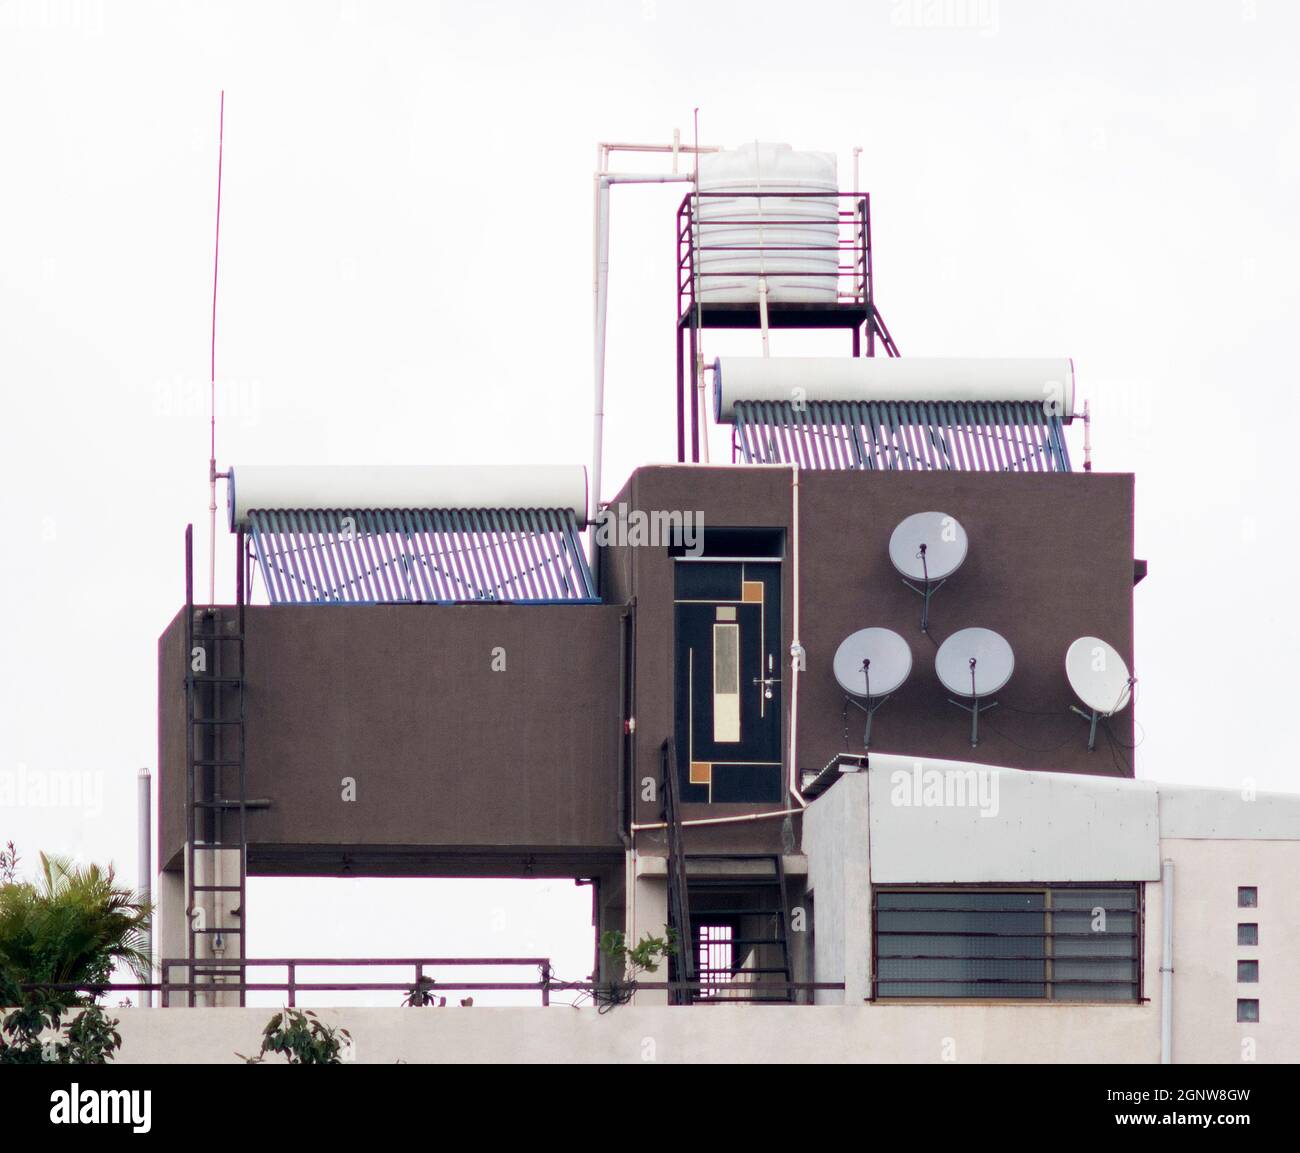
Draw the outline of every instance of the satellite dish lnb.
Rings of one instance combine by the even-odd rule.
[[[1098,720],[1123,710],[1130,703],[1134,681],[1126,663],[1113,646],[1098,637],[1084,636],[1073,641],[1067,651],[1065,660],[1066,674],[1072,688],[1088,711],[1071,705],[1071,710],[1090,721],[1089,750],[1094,750]]]
[[[998,702],[986,700],[1008,683],[1014,669],[1014,655],[1010,645],[1000,634],[985,628],[967,628],[952,634],[940,646],[935,659],[936,674],[948,692],[971,702],[950,701],[972,715],[971,740],[972,747],[978,746],[978,717],[980,712],[996,707]]]
[[[924,598],[921,625],[922,632],[928,632],[928,612],[931,595],[963,564],[968,548],[968,536],[956,518],[941,512],[932,511],[912,514],[898,524],[891,535],[889,549],[891,563],[901,575],[904,583]]]
[[[889,629],[873,627],[859,630],[851,634],[840,644],[833,658],[833,672],[845,695],[846,740],[847,736],[847,712],[851,704],[866,713],[867,719],[863,747],[869,747],[874,713],[906,680],[912,668],[912,656],[910,648],[903,637]]]

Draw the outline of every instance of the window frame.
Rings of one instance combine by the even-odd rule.
[[[937,884],[925,883],[872,885],[871,892],[870,992],[866,1000],[870,1003],[893,1004],[920,1003],[928,1004],[1033,1005],[1082,1005],[1135,1006],[1147,1003],[1145,976],[1146,930],[1146,882],[1092,882],[1055,882]],[[1121,999],[1058,999],[1052,996],[1053,983],[1050,977],[1041,982],[1025,981],[1026,984],[1043,983],[1046,991],[1042,997],[1024,997],[891,995],[880,992],[882,982],[879,973],[880,910],[879,895],[887,893],[1037,893],[1045,896],[1044,913],[1051,913],[1050,892],[1072,890],[1088,891],[1111,890],[1134,893],[1136,978],[1132,983],[1134,996]],[[1063,981],[1064,985],[1078,982]]]

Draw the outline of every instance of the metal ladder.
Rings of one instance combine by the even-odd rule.
[[[794,1002],[789,942],[790,925],[784,862],[782,854],[705,854],[690,856],[685,852],[676,753],[671,738],[661,746],[662,814],[667,830],[668,849],[667,870],[669,928],[673,931],[675,947],[669,966],[669,982],[685,982],[689,987],[670,991],[669,1004],[688,1004],[699,1001]],[[759,948],[775,952],[775,963],[733,971],[759,977],[753,984],[714,983],[697,986],[700,929],[718,920],[728,921],[770,917],[771,935],[727,938],[734,958]],[[689,863],[711,861],[736,870],[731,876],[690,876]],[[764,977],[778,978],[765,983]]]
[[[689,910],[689,895],[680,814],[680,802],[678,770],[674,743],[671,738],[664,741],[661,749],[662,799],[662,816],[667,828],[668,849],[667,870],[668,896],[668,926],[674,937],[674,949],[669,966],[669,981],[693,984],[695,980],[695,934]],[[693,988],[669,989],[669,1004],[690,1004],[693,998]]]
[[[778,853],[693,856],[688,861],[713,861],[736,870],[731,876],[687,876],[690,894],[692,939],[699,942],[701,928],[720,922],[728,924],[756,919],[770,927],[766,935],[728,936],[723,942],[731,949],[733,975],[756,977],[752,982],[704,982],[711,974],[701,971],[701,999],[721,1003],[794,1003],[789,942],[789,914],[783,857]],[[739,962],[755,950],[766,952],[761,965],[742,967]],[[766,866],[761,871],[747,872],[755,866]]]
[[[210,981],[215,996],[224,978],[236,977],[242,987],[246,938],[247,812],[245,677],[245,627],[242,543],[237,582],[236,632],[225,631],[222,611],[212,606],[194,612],[192,526],[186,528],[186,635],[185,678],[187,725],[185,914],[187,919],[188,1004],[193,1007],[199,994],[193,986]],[[230,936],[239,940],[239,960],[224,962],[220,954]],[[234,881],[222,876],[222,862],[233,852],[238,862]],[[211,894],[212,924],[200,913]],[[205,667],[196,670],[197,648],[203,651]],[[233,769],[235,794],[227,795]],[[238,1003],[245,1005],[245,994],[241,987]]]

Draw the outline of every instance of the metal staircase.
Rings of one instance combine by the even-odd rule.
[[[242,983],[242,961],[246,936],[247,812],[245,717],[245,625],[242,550],[239,568],[236,614],[232,620],[214,606],[194,611],[192,525],[186,530],[186,628],[185,681],[187,718],[186,757],[186,899],[189,1006],[206,994],[193,989],[196,984],[213,984],[213,1004],[224,980]],[[238,1004],[246,1000],[241,989]]]
[[[783,861],[779,854],[695,857],[688,858],[688,884],[691,895],[691,926],[699,957],[700,1000],[723,1002],[793,1003],[792,977],[789,944],[789,917]],[[702,871],[710,863],[715,871],[709,875]]]
[[[676,948],[669,967],[669,981],[686,983],[687,988],[670,990],[669,1004],[712,1003],[793,1003],[789,910],[783,858],[780,854],[690,854],[685,853],[675,750],[670,739],[661,746],[663,814],[668,836],[667,882],[669,927],[674,933]]]

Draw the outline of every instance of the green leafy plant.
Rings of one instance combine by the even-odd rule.
[[[633,979],[641,972],[657,972],[661,962],[666,960],[675,947],[675,935],[673,929],[665,927],[664,936],[660,937],[645,934],[635,946],[628,946],[623,931],[610,930],[602,934],[600,945],[602,951],[615,966],[621,962],[627,976]]]
[[[637,988],[637,978],[640,974],[657,972],[661,963],[667,959],[676,947],[676,934],[670,927],[665,927],[664,936],[656,936],[646,933],[635,945],[629,946],[624,933],[618,930],[607,930],[600,938],[600,949],[609,961],[611,970],[622,975],[614,977],[608,985],[595,991],[594,996],[601,1012],[629,1001]]]
[[[342,1064],[341,1049],[352,1041],[348,1030],[323,1024],[313,1011],[286,1008],[273,1016],[264,1029],[259,1053],[253,1056],[237,1055],[248,1064],[263,1063],[269,1053],[283,1055],[289,1064]]]
[[[402,1002],[402,1007],[421,1007],[445,1005],[445,998],[440,998],[434,993],[435,979],[427,976],[421,976],[409,990]]]
[[[107,1064],[121,1047],[121,1037],[117,1029],[119,1020],[108,1018],[99,1005],[89,1005],[62,1028],[59,1040],[46,1039],[47,1032],[59,1033],[65,1007],[57,1001],[36,991],[28,993],[22,1003],[5,1017],[0,1029],[0,1064]],[[7,990],[0,985],[0,992],[12,992]]]
[[[13,841],[11,839],[4,849],[0,849],[0,885],[6,885],[15,883],[19,858]]]
[[[65,1041],[55,1046],[61,1064],[105,1064],[121,1047],[121,1036],[117,1029],[119,1021],[108,1017],[99,1005],[91,1005],[78,1014],[63,1030]]]
[[[113,869],[73,865],[67,858],[40,856],[41,870],[35,882],[19,881],[17,875],[18,855],[11,841],[0,853],[0,1004],[12,1006],[0,1026],[0,1064],[100,1064],[109,1061],[121,1046],[117,1020],[108,1018],[94,1001],[99,987],[107,985],[115,964],[121,963],[143,978],[149,973],[149,961],[143,950],[151,907],[133,891],[117,884]],[[51,984],[84,986],[86,990],[50,988]],[[65,1024],[64,1016],[77,1007],[82,1011]]]
[[[76,866],[67,859],[40,854],[41,870],[36,883],[7,880],[0,888],[0,973],[14,985],[47,983],[93,986],[107,985],[115,964],[123,964],[141,979],[147,979],[150,961],[144,950],[151,907],[132,890],[116,883],[113,867]],[[89,1000],[74,990],[48,990],[49,1001],[66,1009]]]

